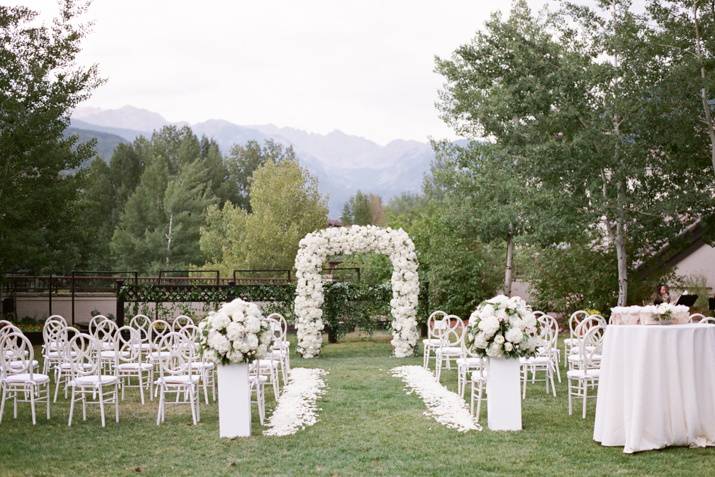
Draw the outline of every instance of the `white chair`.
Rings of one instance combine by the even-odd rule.
[[[274,342],[272,349],[281,351],[281,354],[283,361],[282,367],[285,372],[283,378],[286,383],[290,373],[290,343],[288,339],[288,325],[286,319],[279,313],[272,313],[266,319],[273,319],[279,321],[281,326],[281,337]]]
[[[252,395],[255,391],[256,397],[256,403],[258,408],[260,425],[263,425],[265,418],[265,384],[267,381],[268,377],[257,372],[261,367],[260,360],[257,360],[252,372],[249,375],[249,391]]]
[[[560,367],[561,355],[561,351],[558,345],[558,339],[560,328],[557,320],[553,317],[547,314],[543,314],[538,318],[541,324],[542,329],[549,328],[555,337],[554,343],[552,349],[552,358],[554,362],[554,369],[555,369],[558,382],[561,383]]]
[[[99,345],[100,363],[103,369],[108,372],[112,370],[112,366],[117,360],[119,351],[117,347],[116,335],[118,331],[118,327],[115,322],[107,319],[99,323],[95,328],[94,333],[91,334],[97,341]]]
[[[569,337],[564,340],[564,364],[566,365],[567,358],[571,352],[571,350],[575,348],[579,345],[581,337],[576,334],[576,330],[581,321],[589,316],[588,312],[584,310],[578,310],[571,314],[568,321],[569,329]]]
[[[194,360],[195,348],[194,343],[183,334],[175,332],[169,332],[163,336],[159,344],[161,350],[168,350],[168,355],[159,360],[159,377],[154,383],[157,387],[159,398],[159,404],[157,416],[157,426],[166,420],[166,404],[189,405],[191,409],[193,425],[196,425],[200,419],[198,392],[198,385],[201,378],[199,373],[192,369],[191,364]],[[167,399],[168,393],[175,393],[175,400],[173,401]]]
[[[0,400],[0,424],[3,418],[5,403],[9,400],[13,400],[13,418],[17,419],[17,403],[30,403],[33,425],[36,425],[36,402],[46,402],[46,418],[50,420],[50,392],[49,387],[50,379],[47,374],[35,373],[34,369],[37,363],[34,359],[34,352],[29,339],[20,332],[14,331],[4,335],[0,343],[0,386],[2,390],[2,396]]]
[[[179,315],[171,322],[173,331],[177,332],[181,331],[182,328],[187,325],[194,325],[194,321],[189,317],[185,315]]]
[[[65,340],[61,349],[56,350],[59,355],[59,362],[54,367],[55,390],[54,395],[53,402],[57,402],[57,399],[60,386],[63,385],[65,399],[67,399],[67,394],[72,377],[70,372],[72,364],[70,357],[69,340],[76,335],[80,333],[75,327],[66,327]]]
[[[117,330],[115,337],[116,347],[116,374],[120,381],[121,393],[121,398],[125,399],[125,388],[132,387],[138,387],[140,394],[140,400],[143,405],[145,403],[144,394],[144,387],[148,388],[149,396],[152,397],[153,371],[153,366],[149,363],[142,360],[143,355],[141,351],[141,339],[139,330],[130,326],[123,326]],[[132,378],[136,378],[138,384],[132,384]]]
[[[699,324],[715,324],[715,317],[705,317],[701,319],[700,318]]]
[[[42,349],[43,357],[43,374],[49,374],[50,370],[52,369],[62,361],[62,353],[60,352],[64,347],[67,341],[67,326],[63,319],[59,320],[54,314],[44,322],[43,329],[43,345]]]
[[[706,317],[702,314],[698,313],[694,313],[689,316],[689,318],[688,322],[691,323],[699,322]]]
[[[185,336],[190,342],[194,343],[195,352],[191,364],[192,369],[197,371],[200,375],[202,388],[204,393],[205,403],[209,405],[208,391],[208,387],[211,386],[213,401],[216,401],[216,368],[214,362],[203,360],[201,355],[198,352],[198,337],[199,339],[198,327],[192,324],[187,324],[178,332]]]
[[[440,343],[438,347],[435,351],[436,366],[435,375],[438,381],[440,380],[442,368],[446,363],[447,369],[451,369],[451,361],[462,358],[462,343],[464,328],[463,320],[455,315],[448,315],[440,322],[447,324],[439,330]]]
[[[281,374],[284,384],[288,382],[288,366],[287,362],[288,356],[288,347],[283,345],[287,342],[285,334],[286,331],[279,320],[275,317],[276,313],[267,318],[274,340],[270,351],[265,358],[275,360],[278,362],[280,374]]]
[[[598,384],[600,375],[600,357],[602,341],[605,327],[601,325],[597,325],[589,328],[581,341],[578,352],[580,356],[577,367],[574,369],[567,371],[568,393],[568,407],[569,415],[572,415],[573,409],[572,401],[574,397],[582,399],[582,418],[585,419],[586,415],[586,404],[589,397],[596,398],[597,396],[595,389]],[[594,392],[589,396],[589,388],[594,389]],[[599,359],[594,359],[597,355]]]
[[[103,374],[101,363],[101,345],[92,335],[80,333],[69,339],[67,358],[70,364],[71,379],[69,385],[71,392],[68,426],[72,425],[75,403],[80,400],[82,407],[82,417],[86,422],[86,404],[95,404],[99,406],[102,427],[105,427],[105,404],[114,404],[115,412],[115,422],[119,423],[119,380],[116,374]],[[111,368],[116,370],[116,363],[112,364]]]
[[[169,355],[170,350],[161,348],[161,344],[166,335],[172,332],[172,329],[169,323],[163,320],[156,320],[150,323],[148,338],[151,348],[151,350],[148,354],[148,362],[154,366],[155,375],[157,374],[160,361]]]
[[[488,360],[482,357],[477,353],[477,349],[473,346],[467,346],[464,339],[462,341],[464,359],[471,360],[476,363],[478,359],[481,364],[479,367],[471,368],[470,381],[471,388],[470,399],[470,413],[476,417],[476,421],[479,422],[481,411],[481,406],[484,394],[488,371]],[[476,414],[475,411],[475,399],[476,401]]]
[[[575,331],[576,335],[583,337],[586,335],[591,328],[598,327],[605,329],[607,325],[605,319],[599,315],[591,315],[580,322]],[[572,348],[568,357],[567,356],[568,368],[570,370],[576,368],[582,358],[580,351],[580,345],[583,338],[581,338],[579,342],[579,347]],[[596,362],[600,362],[601,357],[599,352],[592,356],[592,359]]]
[[[437,310],[430,314],[427,320],[427,338],[423,339],[423,366],[425,369],[429,369],[429,360],[433,351],[439,347],[440,338],[434,334],[434,326],[436,322],[440,322],[447,314],[445,311]]]
[[[553,351],[557,344],[558,326],[554,328],[552,323],[543,314],[539,319],[542,324],[541,334],[540,338],[544,341],[543,345],[539,347],[535,356],[528,358],[520,358],[520,362],[522,366],[522,399],[525,399],[529,373],[531,373],[531,383],[537,382],[537,372],[544,372],[543,382],[545,382],[546,392],[549,393],[549,384],[551,389],[551,393],[556,397],[556,392],[554,380],[555,369],[558,365],[558,359],[554,360]]]

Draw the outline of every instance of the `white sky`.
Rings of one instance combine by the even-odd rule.
[[[216,117],[244,125],[270,123],[324,133],[337,129],[384,143],[397,138],[422,140],[454,136],[441,120],[435,106],[442,78],[434,72],[434,55],[447,56],[457,47],[469,40],[494,9],[508,9],[510,0],[357,0],[265,0],[241,1],[95,0],[86,17],[95,23],[80,58],[83,63],[98,63],[106,82],[85,105],[113,109],[127,104],[159,112],[171,121],[199,122]],[[25,4],[48,15],[57,10],[52,0],[0,1],[4,4]],[[538,10],[546,0],[530,0],[533,9]]]

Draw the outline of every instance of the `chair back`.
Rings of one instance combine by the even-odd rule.
[[[705,317],[701,319],[700,318],[699,324],[715,324],[715,317]]]
[[[689,316],[688,322],[691,323],[698,322],[702,320],[702,319],[706,317],[702,314],[698,313],[694,313]]]
[[[67,339],[67,325],[62,321],[49,318],[45,322],[43,326],[43,340],[45,352],[60,350],[66,343]]]
[[[85,333],[76,333],[69,341],[67,345],[67,350],[65,358],[66,362],[70,364],[70,373],[72,377],[77,377],[95,375],[100,375],[100,354],[101,348],[100,344],[92,335]]]
[[[579,364],[584,370],[598,368],[600,364],[597,364],[596,355],[600,355],[602,348],[602,342],[606,327],[599,324],[590,327],[585,333],[580,343],[579,348],[580,357]]]
[[[282,314],[278,313],[272,313],[266,318],[271,319],[273,319],[279,321],[281,328],[282,337],[283,340],[287,339],[288,325],[286,320]]]
[[[88,326],[89,333],[90,335],[94,335],[94,333],[97,327],[102,323],[109,320],[110,319],[103,315],[96,315],[91,318],[91,319]]]
[[[439,339],[439,337],[434,334],[435,323],[443,320],[447,316],[446,312],[440,310],[436,310],[430,314],[427,320],[427,329],[428,339]]]
[[[602,326],[605,330],[606,324],[605,319],[599,315],[591,315],[581,321],[575,330],[575,336],[580,338],[584,337],[589,330],[593,327],[598,326]]]
[[[147,335],[151,324],[151,319],[147,316],[143,314],[136,314],[130,321],[129,326],[136,329],[143,329]]]
[[[270,329],[273,335],[274,342],[281,342],[285,341],[285,336],[283,327],[280,321],[274,318],[269,317],[267,320],[269,323]]]
[[[172,331],[163,335],[159,343],[159,348],[163,351],[167,351],[168,355],[159,361],[159,366],[160,376],[183,375],[190,374],[192,369],[191,364],[194,360],[195,350],[194,341],[190,340],[187,336],[181,333]]]
[[[29,373],[32,378],[33,370],[33,360],[34,354],[31,342],[24,334],[18,330],[5,334],[0,340],[0,372],[3,377],[8,375]]]
[[[159,347],[160,343],[164,336],[172,332],[172,328],[170,324],[164,320],[159,319],[151,322],[149,329],[149,341],[154,345]]]
[[[188,324],[181,328],[178,332],[183,335],[188,339],[193,342],[197,342],[199,337],[199,331],[197,326],[193,324]]]
[[[444,323],[436,330],[439,330],[440,347],[460,347],[462,341],[465,328],[462,319],[455,315],[448,315],[438,323]]]
[[[189,317],[185,315],[178,315],[172,322],[172,327],[173,331],[179,332],[184,326],[189,325],[194,325],[194,321]]]
[[[108,319],[105,319],[97,324],[93,333],[90,333],[100,344],[103,349],[115,349],[114,345],[118,327],[116,323]]]
[[[5,336],[11,333],[17,332],[22,333],[19,328],[8,321],[4,320],[0,320],[0,341]]]
[[[119,363],[136,363],[141,361],[141,340],[140,331],[130,325],[126,325],[117,329],[115,336],[117,361]]]
[[[589,316],[588,312],[584,310],[580,310],[573,312],[570,316],[568,321],[570,334],[570,338],[578,337],[576,330],[582,321]]]

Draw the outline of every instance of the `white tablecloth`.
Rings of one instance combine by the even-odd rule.
[[[696,446],[715,445],[715,325],[686,324],[666,326],[625,325],[608,327],[604,337],[599,387],[593,439],[605,446],[623,446],[626,453],[657,449],[669,446]]]

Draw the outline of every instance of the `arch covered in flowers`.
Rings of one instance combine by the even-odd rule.
[[[322,318],[323,290],[322,267],[328,257],[334,255],[373,252],[388,256],[393,267],[391,309],[393,338],[391,342],[396,357],[406,357],[412,355],[418,339],[418,333],[416,316],[419,292],[418,265],[414,244],[405,231],[368,225],[329,228],[307,234],[300,242],[295,262],[297,283],[294,308],[298,341],[298,352],[305,358],[311,358],[319,355],[322,344],[322,332],[324,325]]]

